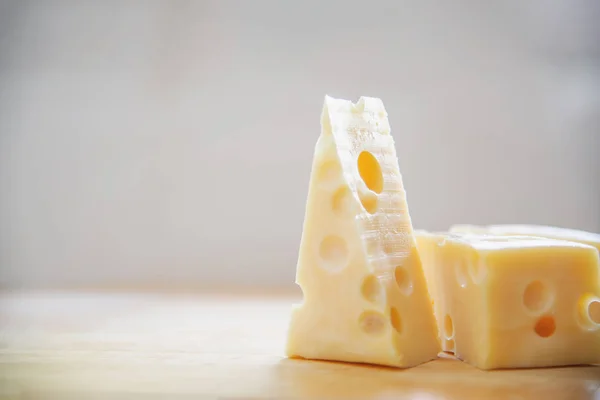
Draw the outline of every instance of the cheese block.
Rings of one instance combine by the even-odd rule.
[[[434,265],[436,253],[435,248],[437,246],[437,242],[433,240],[424,240],[424,238],[433,235],[439,235],[436,233],[417,229],[413,231],[416,241],[419,254],[421,260],[427,287],[430,294],[430,298],[431,302],[434,307],[434,313],[437,319],[436,306],[432,293],[436,293],[436,281],[433,274],[434,272],[431,268],[427,268],[427,266]],[[444,341],[441,341],[442,350],[446,351],[444,348]]]
[[[590,245],[596,247],[600,252],[600,234],[578,230],[556,227],[540,225],[508,224],[504,224],[484,226],[468,225],[464,224],[462,225],[454,225],[450,228],[450,232],[463,233],[474,233],[505,236],[508,235],[519,235],[545,237],[555,239],[572,241]]]
[[[315,147],[295,280],[303,292],[303,303],[294,307],[289,328],[286,352],[289,357],[377,364],[398,367],[410,367],[436,358],[439,348],[437,328],[416,245],[395,149],[385,108],[380,99],[363,97],[356,103],[326,96],[322,113],[321,132]]]
[[[421,261],[433,308],[438,327],[438,331],[441,349],[442,351],[452,353],[454,350],[454,341],[443,337],[443,310],[440,309],[442,303],[436,300],[436,296],[439,292],[435,266],[439,255],[437,249],[438,243],[442,241],[446,234],[421,230],[414,230],[414,232]]]
[[[420,252],[429,254],[423,256],[426,275],[432,284],[436,317],[440,331],[443,350],[454,353],[457,357],[481,369],[542,367],[600,363],[600,309],[599,256],[596,248],[580,243],[536,237],[427,233],[419,232],[417,238]]]

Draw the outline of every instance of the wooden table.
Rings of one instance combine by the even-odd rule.
[[[100,292],[5,292],[0,297],[0,399],[109,399],[294,398],[452,399],[600,399],[600,367],[580,367],[483,372],[453,359],[441,359],[410,369],[403,370],[362,365],[285,359],[283,352],[290,306],[298,299],[288,295],[200,295]]]

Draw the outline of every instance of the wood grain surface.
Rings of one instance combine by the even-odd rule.
[[[271,399],[316,398],[420,399],[600,399],[600,367],[590,366],[525,370],[481,371],[451,358],[444,358],[405,370],[363,365],[286,359],[283,354],[290,306],[299,299],[289,295],[231,294],[178,294],[99,292],[5,292],[0,297],[0,399],[202,399],[206,398]]]

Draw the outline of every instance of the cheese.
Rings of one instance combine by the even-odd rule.
[[[418,232],[417,237],[419,251],[423,253],[424,267],[435,303],[435,312],[444,351],[453,352],[459,358],[482,369],[538,367],[600,363],[600,309],[599,256],[596,248],[584,244],[537,237],[517,236],[499,236],[448,234]]]
[[[435,271],[427,267],[434,264],[436,254],[435,249],[437,245],[436,241],[432,240],[423,240],[423,238],[435,234],[422,230],[414,230],[414,234],[416,239],[419,255],[421,260],[427,287],[430,294],[436,293],[437,289],[436,284],[433,273]],[[437,308],[433,296],[430,296],[431,302],[434,307],[434,313]],[[444,346],[444,340],[441,341],[442,350],[445,351]]]
[[[439,338],[442,351],[452,353],[454,349],[453,341],[446,340],[443,335],[443,310],[440,309],[442,301],[436,301],[436,296],[439,292],[436,276],[436,270],[435,266],[437,261],[438,251],[437,253],[438,242],[441,242],[445,236],[442,234],[424,231],[425,230],[415,230],[414,232],[421,261],[428,288],[430,294],[435,316],[437,322]]]
[[[440,350],[437,329],[413,232],[404,189],[386,112],[381,99],[361,97],[356,104],[326,96],[322,115],[322,130],[315,147],[295,281],[305,294],[303,303],[294,307],[289,328],[286,352],[289,357],[368,363],[399,367],[414,366],[435,358]]]
[[[600,234],[578,230],[556,227],[540,225],[499,224],[501,225],[478,226],[472,225],[455,225],[450,228],[450,232],[463,233],[474,233],[505,236],[506,235],[519,235],[545,237],[547,238],[572,241],[590,245],[596,247],[600,252]]]

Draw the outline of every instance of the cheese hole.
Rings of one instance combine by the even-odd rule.
[[[539,281],[533,281],[527,285],[523,294],[523,304],[531,311],[537,312],[542,311],[547,308],[550,304],[551,300],[551,294],[549,289],[543,282]]]
[[[585,293],[579,300],[577,307],[579,317],[579,321],[582,328],[586,330],[597,331],[600,327],[600,298],[590,293]]]
[[[597,296],[587,295],[580,300],[580,310],[583,321],[588,329],[597,330],[600,326],[600,300]]]
[[[319,183],[328,184],[332,183],[338,180],[341,176],[341,167],[337,160],[330,160],[323,163],[319,168],[317,172],[317,178]]]
[[[359,324],[362,331],[368,334],[373,335],[379,334],[384,332],[386,327],[387,322],[385,317],[381,314],[375,311],[364,311],[359,317]]]
[[[342,269],[346,266],[348,258],[348,249],[346,241],[342,237],[331,235],[324,238],[320,245],[319,252],[324,268],[333,271],[338,271]]]
[[[395,307],[391,307],[391,323],[393,327],[398,333],[402,333],[402,323],[400,315],[398,311]]]
[[[453,323],[452,319],[450,315],[446,314],[444,320],[444,333],[447,339],[451,339],[452,338],[454,333],[453,328]]]
[[[380,165],[376,158],[369,151],[363,151],[359,154],[357,162],[359,174],[367,187],[372,191],[378,194],[382,192],[383,188],[383,177]]]
[[[587,293],[579,298],[579,302],[577,304],[577,310],[579,317],[579,321],[581,328],[591,331],[597,331],[600,327],[600,298],[599,298],[591,293]]]
[[[551,336],[554,334],[556,327],[554,317],[550,316],[542,316],[536,323],[534,329],[536,334],[541,337],[546,338]]]
[[[376,194],[370,191],[359,191],[359,198],[362,205],[369,214],[373,214],[377,211],[378,205],[378,199]]]
[[[379,282],[379,280],[373,275],[369,275],[364,279],[362,284],[361,289],[362,294],[365,299],[371,302],[379,302],[383,297],[383,288]]]
[[[334,194],[332,198],[332,209],[335,213],[340,214],[345,214],[351,207],[351,203],[352,199],[350,190],[347,186],[343,186],[338,188]]]
[[[600,324],[600,302],[597,298],[596,300],[592,300],[588,305],[587,310],[589,318],[594,324]]]
[[[412,291],[412,283],[409,275],[406,269],[400,265],[395,268],[394,274],[396,283],[401,292],[405,295],[410,295]]]

